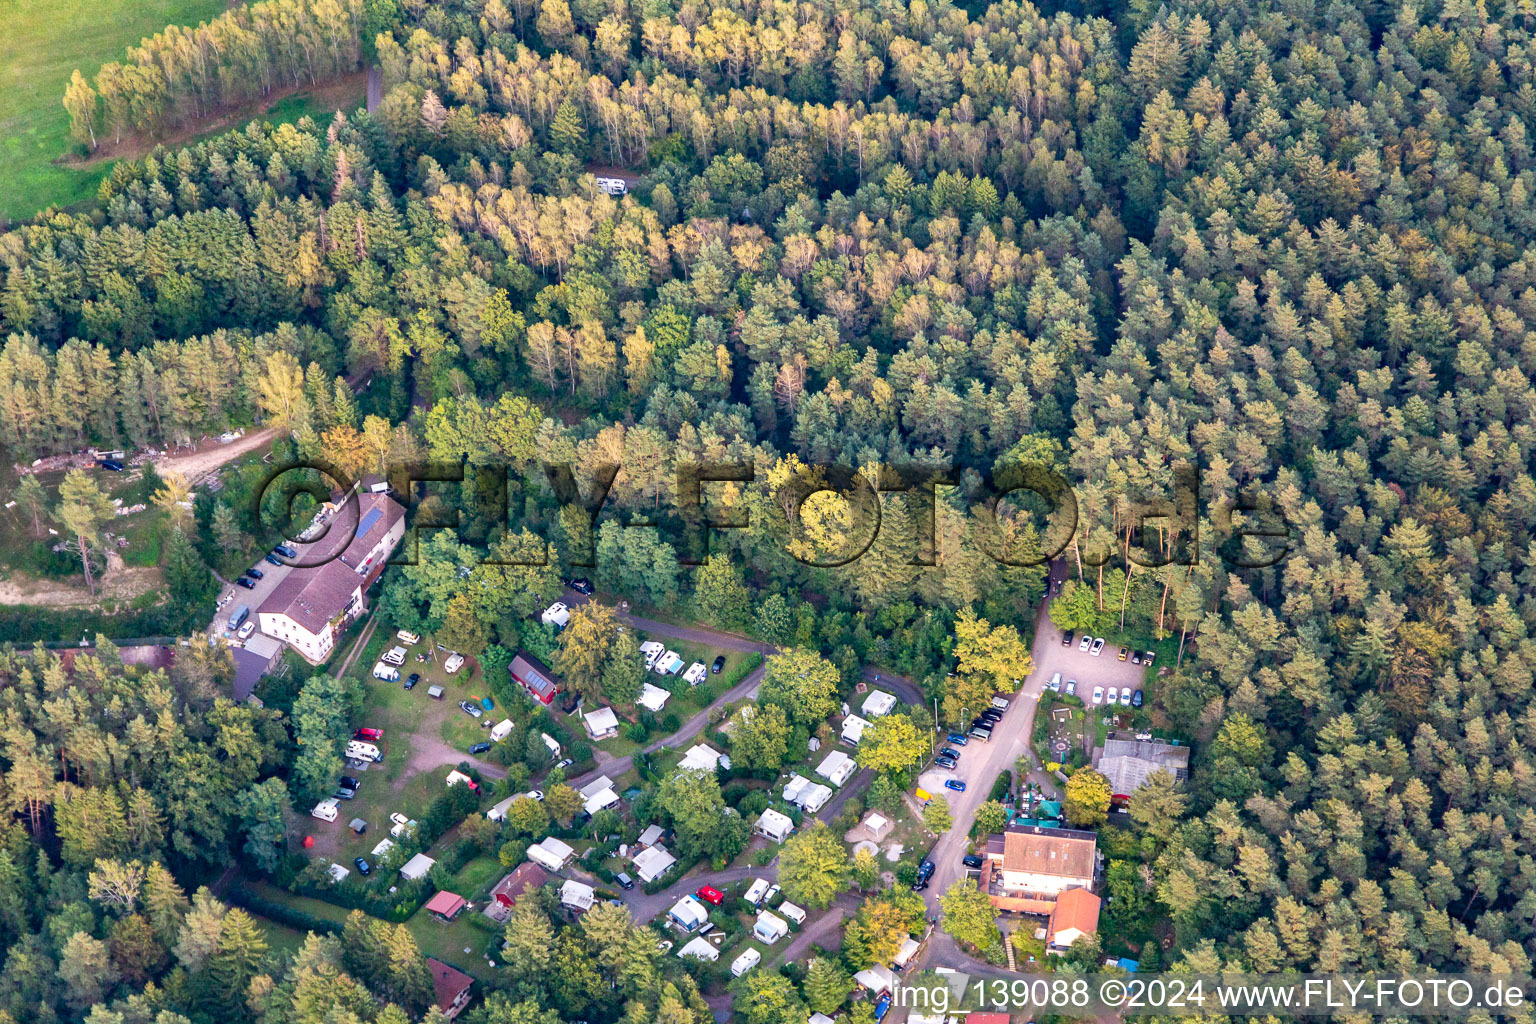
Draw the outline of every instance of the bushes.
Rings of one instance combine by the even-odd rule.
[[[339,934],[343,928],[341,924],[309,913],[299,908],[268,899],[237,886],[225,894],[225,902],[242,908],[261,917],[297,930],[322,934]]]
[[[725,689],[729,689],[762,664],[764,659],[760,653],[752,652],[745,657],[735,666],[722,674],[718,685]],[[716,685],[712,683],[703,685]]]

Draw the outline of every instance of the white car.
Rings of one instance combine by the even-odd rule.
[[[1069,696],[1075,696],[1077,683],[1076,680],[1069,680],[1065,686],[1065,693]]]
[[[1119,703],[1128,707],[1131,703],[1132,690],[1128,687],[1122,687],[1120,690],[1120,696]]]
[[[544,801],[544,795],[541,790],[536,789],[530,791],[522,795],[537,801]]]
[[[1053,675],[1052,679],[1048,682],[1047,687],[1051,692],[1060,692],[1061,688],[1061,676],[1059,672]]]
[[[1105,638],[1097,638],[1093,641],[1089,655],[1096,657],[1100,656],[1105,645]]]
[[[237,633],[238,639],[242,641],[247,640],[254,632],[256,624],[252,621],[248,621],[242,625]]]
[[[1101,686],[1095,686],[1092,696],[1092,702],[1094,705],[1098,705],[1102,703],[1104,698],[1104,688]]]
[[[1084,634],[1078,646],[1079,652],[1088,652],[1094,641],[1092,636]]]

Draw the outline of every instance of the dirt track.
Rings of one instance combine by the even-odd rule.
[[[270,443],[276,436],[275,430],[267,428],[252,432],[225,445],[214,442],[209,446],[183,455],[173,455],[154,461],[156,472],[162,476],[172,472],[182,474],[190,483],[195,485],[223,465]]]
[[[84,584],[83,576],[67,581],[23,577],[0,582],[0,605],[25,605],[43,607],[101,607],[106,604],[131,600],[163,584],[163,574],[158,567],[123,567],[119,558],[116,567],[110,568],[97,581],[97,591],[94,597]]]

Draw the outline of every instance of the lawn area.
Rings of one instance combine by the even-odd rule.
[[[45,204],[71,205],[91,197],[110,165],[104,162],[89,168],[69,168],[53,163],[72,147],[68,116],[62,105],[62,94],[73,70],[79,68],[89,79],[104,62],[123,59],[126,48],[172,23],[195,24],[217,15],[227,7],[223,0],[13,0],[5,5],[5,31],[0,38],[0,208],[0,217],[19,219],[29,217]]]
[[[5,5],[6,29],[0,47],[0,219],[27,219],[46,206],[70,207],[90,200],[115,161],[106,158],[87,163],[63,162],[60,158],[81,156],[82,150],[69,135],[69,118],[62,105],[63,90],[77,67],[89,81],[103,63],[124,59],[127,49],[171,24],[194,25],[217,16],[230,5],[222,0],[73,0],[15,0]],[[263,111],[260,104],[226,112],[196,129],[158,140],[174,146],[238,127],[256,117],[276,123],[291,123],[307,115],[324,122],[337,109],[353,110],[365,103],[365,73],[358,72],[309,90],[281,97]],[[136,155],[149,149],[150,142],[124,139],[124,155]]]
[[[469,920],[479,912],[465,910],[452,922],[445,922],[423,911],[419,911],[405,923],[423,954],[446,962],[483,981],[491,976],[492,972],[483,955],[491,936],[489,932],[472,925]]]

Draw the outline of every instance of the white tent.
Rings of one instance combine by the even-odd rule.
[[[696,937],[680,949],[678,957],[691,957],[712,962],[717,961],[719,957],[719,951],[706,939],[702,937]]]
[[[890,714],[898,704],[895,695],[879,690],[872,690],[866,697],[862,705],[864,715],[871,718],[884,716]]]
[[[595,901],[595,892],[592,886],[573,880],[566,880],[561,888],[560,897],[562,905],[578,910],[583,911],[590,909]]]
[[[334,883],[339,884],[347,878],[351,873],[349,869],[338,863],[331,863],[327,869],[327,873]]]
[[[708,920],[708,912],[697,898],[690,894],[681,898],[668,912],[668,918],[685,931],[691,932]]]
[[[856,746],[861,740],[864,730],[869,727],[871,723],[856,715],[849,714],[845,719],[840,735],[842,741]]]
[[[815,774],[828,780],[834,786],[841,787],[857,770],[857,765],[855,761],[842,751],[833,751],[816,767]]]
[[[764,836],[774,842],[783,842],[794,830],[793,821],[786,815],[769,807],[763,811],[755,826],[755,832]]]
[[[762,958],[761,953],[754,947],[749,946],[731,963],[730,970],[732,977],[739,977],[759,964]]]
[[[721,754],[708,745],[696,744],[688,750],[679,765],[679,769],[691,771],[714,771],[721,758]]]
[[[759,913],[753,931],[754,936],[767,943],[771,944],[788,934],[789,928],[785,921],[772,913],[766,910]]]
[[[399,869],[401,877],[408,881],[418,880],[426,876],[435,864],[435,860],[421,853],[417,853]]]
[[[394,841],[388,838],[384,838],[372,849],[371,853],[376,858],[381,858],[387,856],[394,847]]]
[[[664,874],[676,863],[676,858],[661,846],[649,846],[634,857],[632,863],[642,883],[648,883]]]
[[[557,871],[564,867],[573,854],[573,847],[554,837],[547,837],[539,843],[530,846],[527,851],[527,855],[530,860],[550,871]]]
[[[643,686],[642,693],[638,701],[639,705],[654,713],[661,712],[672,695],[669,691],[646,682]]]

